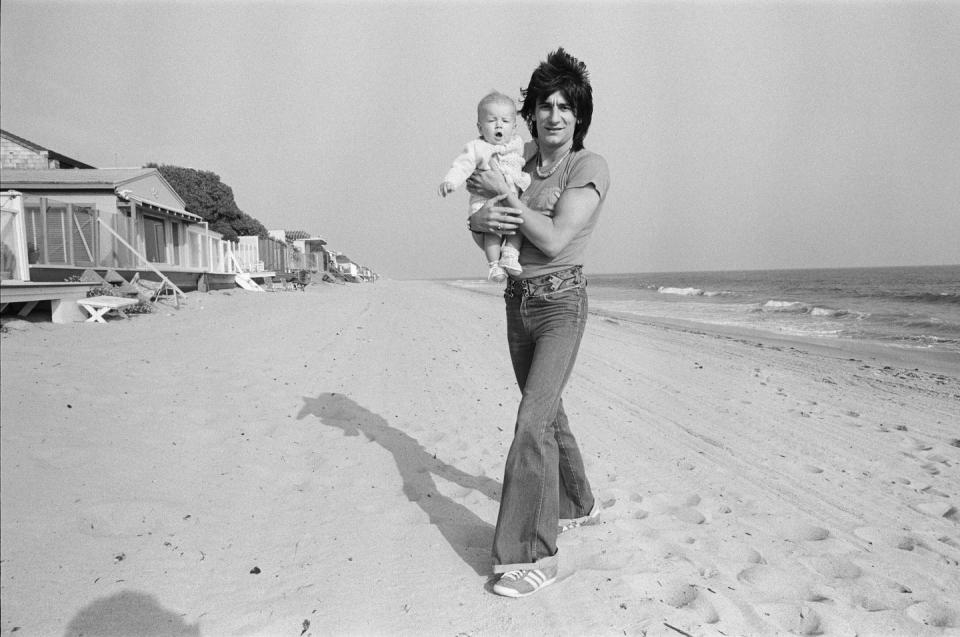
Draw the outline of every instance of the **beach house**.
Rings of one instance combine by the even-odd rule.
[[[22,210],[17,223],[25,237],[26,254],[18,256],[28,263],[29,280],[35,282],[60,282],[76,277],[88,268],[103,273],[112,269],[128,280],[138,273],[142,279],[158,281],[164,276],[184,291],[205,287],[233,287],[236,260],[232,258],[235,246],[210,229],[203,218],[186,210],[184,201],[156,168],[97,168],[0,129],[0,190],[20,193],[18,204]]]
[[[183,201],[155,168],[65,169],[4,169],[0,175],[0,189],[21,192],[30,277],[32,281],[62,281],[90,269],[101,271],[112,269],[128,279],[138,272],[142,278],[157,280],[156,271],[161,272],[183,290],[196,289],[202,274],[231,273],[228,256],[230,248],[218,233],[210,230],[202,218],[185,210]]]
[[[10,169],[72,169],[76,168],[87,169],[95,167],[51,150],[4,130],[0,129],[0,166],[3,170]]]

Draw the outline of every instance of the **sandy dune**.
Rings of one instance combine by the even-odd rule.
[[[561,535],[561,580],[530,599],[508,600],[489,593],[489,553],[502,470],[518,398],[506,350],[500,299],[441,283],[383,281],[370,285],[313,285],[306,292],[190,294],[186,306],[104,325],[11,322],[2,338],[2,635],[670,635],[960,635],[960,361],[923,365],[848,347],[842,350],[659,324],[627,323],[599,315],[592,317],[565,401],[604,509],[597,524]]]

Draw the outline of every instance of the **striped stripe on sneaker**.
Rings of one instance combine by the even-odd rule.
[[[493,587],[494,594],[516,598],[530,595],[538,590],[555,582],[557,575],[557,566],[545,569],[521,570],[510,571],[504,574]]]

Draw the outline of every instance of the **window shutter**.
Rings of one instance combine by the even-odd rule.
[[[88,204],[75,204],[71,206],[72,226],[71,230],[73,261],[74,265],[83,266],[96,266],[95,222],[96,216],[96,208]]]
[[[64,203],[48,200],[47,202],[45,220],[46,224],[45,233],[47,252],[47,264],[68,264],[67,243],[67,207]]]

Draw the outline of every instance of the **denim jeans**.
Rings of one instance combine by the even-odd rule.
[[[494,573],[545,567],[556,562],[558,519],[586,516],[593,506],[593,495],[585,473],[581,454],[563,408],[561,394],[573,368],[587,318],[588,306],[586,288],[581,286],[537,296],[505,294],[508,341],[515,374],[522,393],[513,440],[507,458],[500,506],[493,546]]]

